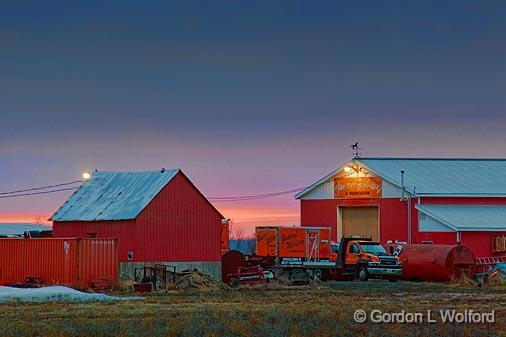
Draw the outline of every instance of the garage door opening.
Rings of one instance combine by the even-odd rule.
[[[342,236],[348,237],[355,236],[360,236],[366,238],[371,238],[375,241],[379,241],[379,210],[377,206],[368,207],[338,207],[338,221],[339,225],[338,234],[338,240]]]

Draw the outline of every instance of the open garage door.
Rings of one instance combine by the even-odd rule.
[[[346,237],[355,236],[362,236],[366,238],[371,237],[374,241],[379,241],[379,226],[378,207],[372,206],[374,207],[340,207],[342,229],[341,233]]]

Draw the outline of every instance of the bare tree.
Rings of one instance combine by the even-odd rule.
[[[36,216],[33,223],[38,225],[43,223],[44,222],[42,214],[40,214]]]
[[[244,239],[245,235],[244,229],[238,223],[234,222],[235,221],[231,219],[230,222],[230,233],[229,235],[231,239],[236,240],[240,240]]]

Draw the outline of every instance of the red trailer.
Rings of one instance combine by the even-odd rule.
[[[20,284],[24,283],[27,279],[38,280],[44,285],[63,285],[81,289],[93,288],[94,284],[107,284],[112,285],[117,284],[119,275],[118,248],[118,239],[90,239],[68,238],[42,238],[40,239],[0,239],[0,283],[5,285]]]

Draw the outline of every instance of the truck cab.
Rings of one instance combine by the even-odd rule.
[[[375,242],[369,239],[346,238],[342,238],[338,250],[336,265],[349,273],[353,273],[355,277],[365,282],[369,278],[387,279],[392,281],[396,281],[402,273],[402,267],[398,258],[387,253],[385,249],[379,242]]]

